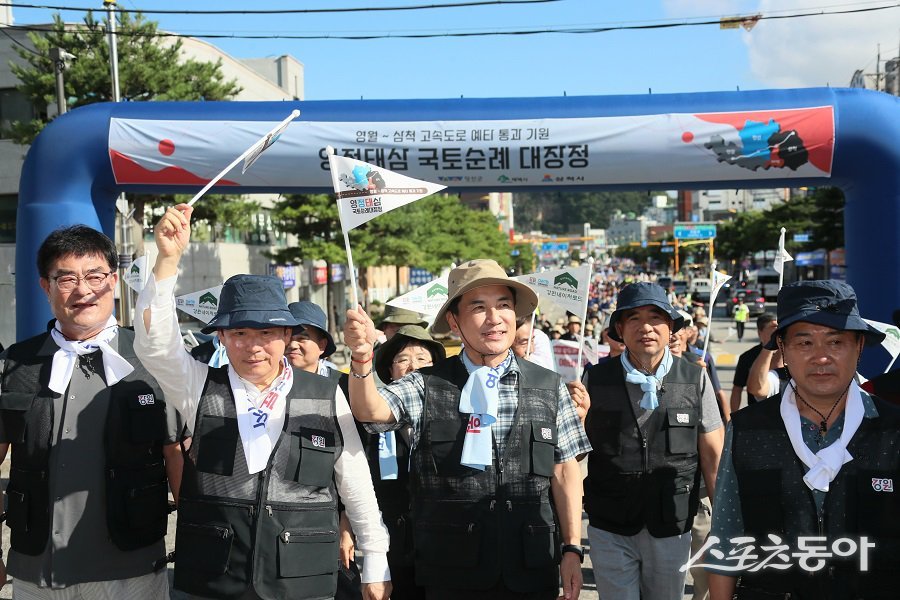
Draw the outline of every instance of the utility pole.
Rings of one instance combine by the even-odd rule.
[[[129,221],[132,213],[129,209],[129,204],[124,194],[120,194],[116,204],[118,211],[118,221],[120,228],[119,242],[120,300],[120,319],[122,327],[132,325],[132,299],[131,290],[127,284],[126,280],[132,261],[129,228]],[[107,30],[110,64],[111,88],[111,97],[113,102],[120,102],[116,25],[116,0],[104,0],[103,5],[106,10],[108,26]]]
[[[50,58],[53,62],[56,76],[56,89],[58,116],[67,112],[67,104],[64,85],[64,72],[68,69],[70,62],[75,56],[58,47],[49,49]]]

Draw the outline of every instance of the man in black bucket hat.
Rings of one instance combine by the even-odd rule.
[[[897,518],[900,475],[900,409],[859,389],[856,370],[863,347],[880,343],[885,335],[861,319],[854,290],[843,281],[801,281],[784,286],[778,294],[778,328],[769,345],[778,344],[791,379],[781,393],[735,413],[727,435],[713,508],[713,522],[706,557],[713,600],[771,598],[851,600],[858,598],[895,598],[900,556],[900,529]],[[735,561],[732,551],[740,545],[747,555],[769,556],[764,547],[782,546],[768,568],[756,568],[761,560]]]
[[[173,298],[179,261],[189,243],[191,207],[183,204],[168,209],[154,230],[159,252],[152,275],[137,302],[136,352],[148,370],[156,375],[193,431],[191,448],[184,448],[184,476],[179,504],[176,549],[175,588],[199,597],[257,599],[334,597],[339,566],[337,501],[339,492],[367,560],[362,573],[364,599],[383,600],[391,595],[386,557],[389,539],[380,517],[365,457],[346,400],[335,381],[291,366],[284,354],[293,331],[300,323],[287,306],[280,280],[267,276],[235,275],[224,283],[216,314],[203,331],[215,331],[228,354],[229,364],[215,368],[193,359],[182,347]]]
[[[292,366],[327,377],[333,377],[335,373],[339,373],[336,366],[326,359],[336,352],[336,345],[332,336],[328,330],[327,316],[321,307],[311,301],[302,301],[289,304],[289,309],[297,321],[299,326],[294,330],[287,354]]]
[[[711,495],[715,487],[715,475],[722,444],[723,430],[714,392],[706,371],[669,352],[670,337],[684,325],[684,317],[669,304],[665,290],[657,284],[642,282],[626,285],[619,293],[616,311],[610,316],[609,338],[625,343],[625,351],[617,358],[595,365],[587,371],[585,384],[591,401],[584,425],[592,446],[585,483],[585,507],[589,520],[588,535],[599,597],[627,600],[682,600],[686,574],[679,569],[689,559],[692,523],[698,509],[701,473]]]

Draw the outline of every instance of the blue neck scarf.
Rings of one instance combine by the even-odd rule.
[[[654,374],[650,375],[644,373],[635,368],[628,359],[629,352],[627,350],[620,355],[621,362],[626,373],[625,381],[640,385],[643,395],[640,405],[640,407],[646,410],[653,410],[657,408],[659,404],[657,394],[658,389],[661,387],[663,378],[667,375],[673,363],[673,357],[668,347],[666,347],[664,353],[662,361]]]
[[[497,419],[499,396],[499,380],[508,373],[514,356],[510,351],[505,359],[498,367],[476,366],[462,350],[462,361],[470,375],[461,393],[459,408],[460,413],[469,413],[470,417],[464,442],[460,464],[483,471],[492,461],[493,440],[492,425]]]

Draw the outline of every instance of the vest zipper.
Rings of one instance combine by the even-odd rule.
[[[641,431],[640,436],[641,436],[642,456],[642,472],[647,474],[649,465],[649,449],[647,440]]]
[[[322,531],[300,532],[290,533],[292,532],[286,530],[281,534],[280,538],[283,543],[295,543],[303,541],[301,540],[292,540],[292,538],[299,538],[328,535],[335,535],[338,533],[333,530]]]

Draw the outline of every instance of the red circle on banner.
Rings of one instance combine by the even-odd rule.
[[[169,156],[173,154],[175,150],[175,146],[173,141],[169,139],[164,139],[159,142],[158,149],[160,153],[166,156]]]
[[[692,132],[684,132],[682,135],[682,141],[685,143],[689,143],[693,141],[694,137],[694,136]]]

